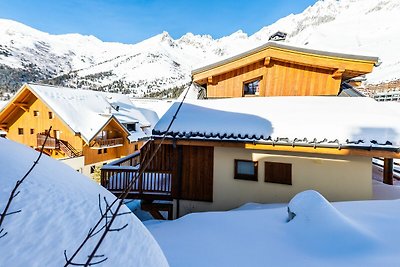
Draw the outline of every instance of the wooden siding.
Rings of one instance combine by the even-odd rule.
[[[182,199],[190,200],[211,201],[213,200],[213,171],[214,147],[188,146],[182,146],[182,160],[181,195]]]
[[[230,62],[194,74],[193,79],[197,84],[207,86],[207,97],[211,98],[232,97],[243,97],[243,84],[248,81],[256,78],[260,78],[260,96],[294,96],[317,95],[336,95],[339,93],[341,81],[347,79],[371,72],[375,62],[310,54],[275,48],[267,48],[267,49]]]
[[[49,113],[51,111],[39,98],[38,100],[31,92],[23,102],[28,104],[28,108],[25,110],[17,107],[17,110],[1,122],[8,124],[7,138],[20,143],[33,147],[37,147],[37,134],[42,133],[49,129],[52,125],[52,130],[49,136],[54,137],[54,131],[59,131],[60,139],[67,140],[76,150],[82,150],[83,143],[81,138],[71,131],[60,118],[53,113],[53,118],[49,120]],[[19,127],[23,129],[23,133],[21,136],[18,132]],[[35,111],[38,111],[37,117],[33,115]],[[33,129],[34,134],[31,134],[31,129]]]
[[[301,65],[293,63],[272,60],[266,68],[261,60],[260,61],[238,69],[213,77],[211,84],[207,84],[207,97],[211,98],[230,97],[243,97],[243,84],[248,81],[259,78],[260,96],[295,96],[318,95],[337,95],[340,89],[341,77],[335,78],[332,76],[334,72],[333,70]]]
[[[34,148],[37,148],[37,134],[43,133],[52,126],[51,137],[56,137],[61,140],[68,142],[76,151],[82,151],[85,158],[85,165],[93,164],[98,162],[102,162],[125,156],[134,152],[135,144],[141,145],[141,143],[128,143],[127,134],[123,129],[116,121],[112,120],[104,128],[108,133],[107,138],[121,137],[123,140],[123,145],[115,148],[108,147],[102,147],[102,153],[98,155],[98,150],[90,148],[83,140],[81,136],[74,134],[76,133],[44,103],[31,92],[27,86],[24,86],[18,93],[13,102],[6,106],[4,110],[0,113],[1,128],[7,130],[7,138]],[[46,149],[45,153],[54,158],[64,158],[68,156],[59,149]],[[23,129],[23,134],[19,134],[19,129]],[[49,118],[49,112],[52,112],[52,119]],[[103,153],[105,148],[107,148],[107,153]]]
[[[213,147],[191,146],[174,146],[170,144],[163,144],[157,152],[155,156],[150,162],[146,172],[172,173],[172,196],[176,199],[194,200],[201,201],[213,201]],[[147,163],[157,144],[149,143],[141,149],[141,166]]]

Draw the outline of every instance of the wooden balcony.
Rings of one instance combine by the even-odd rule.
[[[78,157],[82,156],[84,152],[76,150],[69,142],[62,140],[57,139],[53,137],[47,137],[47,141],[46,139],[46,135],[42,134],[38,134],[37,137],[37,148],[41,148],[45,141],[46,140],[46,142],[44,146],[45,149],[56,149],[61,151],[67,156],[71,158]]]
[[[49,149],[59,149],[59,142],[56,138],[50,137],[47,138],[47,141],[46,139],[46,135],[42,134],[38,134],[37,137],[37,147],[42,147],[44,143],[44,148]],[[45,139],[46,140],[46,144],[45,141]]]
[[[113,138],[109,139],[95,139],[94,143],[92,147],[95,148],[102,148],[111,147],[122,146],[123,144],[123,138]]]
[[[168,171],[145,171],[140,176],[140,152],[136,152],[122,159],[117,160],[109,164],[105,165],[101,168],[101,184],[107,189],[118,197],[123,193],[125,189],[129,187],[128,199],[162,200],[172,200],[171,192],[172,182],[172,172]]]

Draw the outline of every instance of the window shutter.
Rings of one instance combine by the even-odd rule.
[[[284,184],[288,185],[292,185],[292,164],[285,163],[269,162],[265,162],[265,182]]]

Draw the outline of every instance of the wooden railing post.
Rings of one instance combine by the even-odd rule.
[[[384,163],[383,178],[383,182],[386,184],[393,185],[393,159],[391,158],[384,158]]]

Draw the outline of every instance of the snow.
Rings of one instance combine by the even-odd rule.
[[[48,105],[65,123],[69,125],[74,132],[80,133],[86,142],[92,140],[111,118],[113,116],[121,123],[132,123],[139,122],[139,127],[150,127],[150,124],[140,110],[134,106],[126,95],[111,93],[106,93],[89,90],[75,89],[42,85],[34,84],[28,84],[28,87]],[[137,136],[145,135],[141,129],[133,133],[132,140]]]
[[[287,204],[262,204],[250,203],[232,211],[193,213],[170,222],[150,221],[145,222],[146,226],[160,244],[171,266],[279,266],[394,266],[400,259],[397,248],[400,232],[392,228],[400,223],[400,217],[397,211],[400,207],[400,200],[360,201],[330,203],[315,191],[305,191],[295,196],[289,205],[296,215],[292,221],[288,222]],[[400,188],[396,187],[399,194]]]
[[[64,266],[63,250],[67,250],[68,255],[71,255],[100,216],[98,208],[98,195],[105,196],[110,203],[115,197],[101,186],[62,163],[48,157],[43,156],[33,171],[21,186],[21,192],[12,203],[11,211],[21,209],[20,213],[12,215],[6,217],[3,226],[8,234],[0,240],[0,249],[2,256],[0,260],[0,266]],[[131,213],[117,218],[114,226],[121,226],[128,222],[128,227],[120,232],[109,233],[98,251],[105,254],[108,259],[105,263],[96,266],[169,266],[159,246],[152,236],[139,220]],[[0,138],[0,202],[0,210],[3,210],[9,194],[17,179],[21,178],[30,167],[38,156],[38,152],[24,146],[8,140]],[[79,256],[77,262],[84,261],[94,244],[94,238]],[[129,212],[128,208],[123,206],[121,212]]]
[[[183,103],[181,109],[168,134],[170,136],[177,136],[181,138],[226,140],[239,141],[262,141],[302,144],[310,144],[314,143],[335,146],[341,145],[362,146],[380,146],[391,148],[400,146],[400,114],[388,106],[366,97],[353,98],[333,97],[259,97],[255,98],[240,98],[188,101]],[[155,127],[153,132],[155,136],[160,135],[165,132],[180,103],[176,102],[160,120]],[[385,145],[387,141],[391,142],[393,146]],[[373,140],[377,141],[378,145],[372,144]]]
[[[0,111],[7,105],[8,101],[0,101]]]

